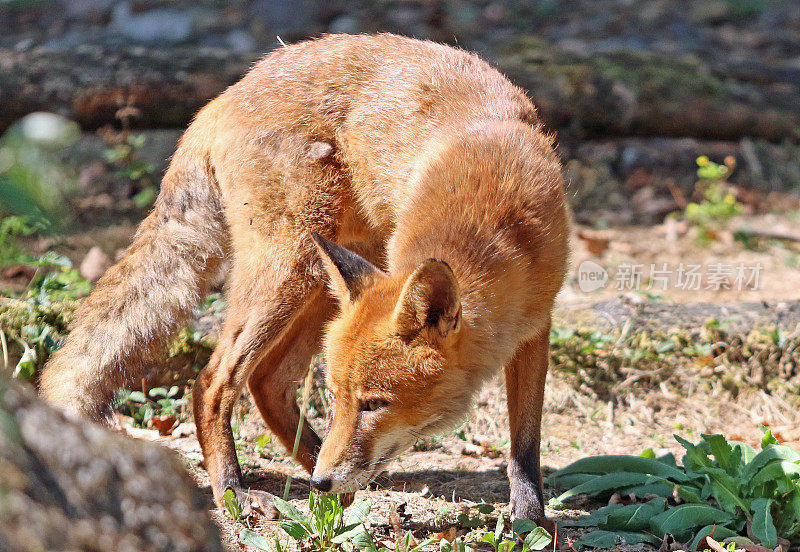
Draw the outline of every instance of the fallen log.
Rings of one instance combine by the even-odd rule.
[[[708,66],[699,61],[681,61],[661,55],[630,52],[607,53],[584,56],[557,50],[540,41],[521,40],[496,53],[492,62],[530,93],[547,124],[562,136],[660,135],[735,140],[747,135],[775,141],[800,139],[800,112],[795,108],[800,91],[797,72],[753,63],[746,66]],[[0,131],[25,114],[38,110],[54,111],[76,120],[87,130],[114,123],[118,109],[132,107],[138,116],[131,121],[136,128],[185,128],[198,108],[240,78],[261,54],[236,54],[220,49],[173,46],[163,49],[139,46],[88,44],[66,51],[0,49]]]

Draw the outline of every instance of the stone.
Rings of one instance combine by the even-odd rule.
[[[80,275],[87,280],[95,283],[111,265],[111,261],[108,255],[98,246],[93,246],[87,253],[80,265]]]
[[[213,552],[222,551],[219,531],[209,513],[210,501],[195,485],[174,454],[154,444],[137,441],[115,433],[104,427],[70,418],[39,400],[27,385],[0,374],[0,497],[0,548],[5,552],[112,550],[119,552]]]

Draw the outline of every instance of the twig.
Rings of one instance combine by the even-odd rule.
[[[748,228],[740,228],[734,233],[754,238],[771,239],[783,241],[800,242],[800,235],[791,233],[767,230]]]
[[[676,185],[673,179],[667,179],[665,183],[673,198],[681,210],[685,210],[688,204],[688,201],[682,190]]]

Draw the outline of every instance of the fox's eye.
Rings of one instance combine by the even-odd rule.
[[[379,399],[371,399],[362,404],[362,410],[367,411],[374,411],[379,409],[387,405],[387,402]]]

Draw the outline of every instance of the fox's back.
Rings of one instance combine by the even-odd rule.
[[[522,91],[477,56],[448,46],[391,35],[365,36],[333,35],[280,48],[266,56],[241,80],[208,108],[216,117],[214,138],[222,159],[230,154],[232,142],[264,145],[265,156],[276,155],[269,147],[286,149],[289,156],[300,155],[307,144],[322,141],[335,147],[337,161],[345,168],[359,202],[376,222],[385,222],[393,217],[392,206],[401,203],[411,174],[423,148],[448,129],[466,128],[482,120],[516,120],[535,125],[537,118],[533,106]]]

